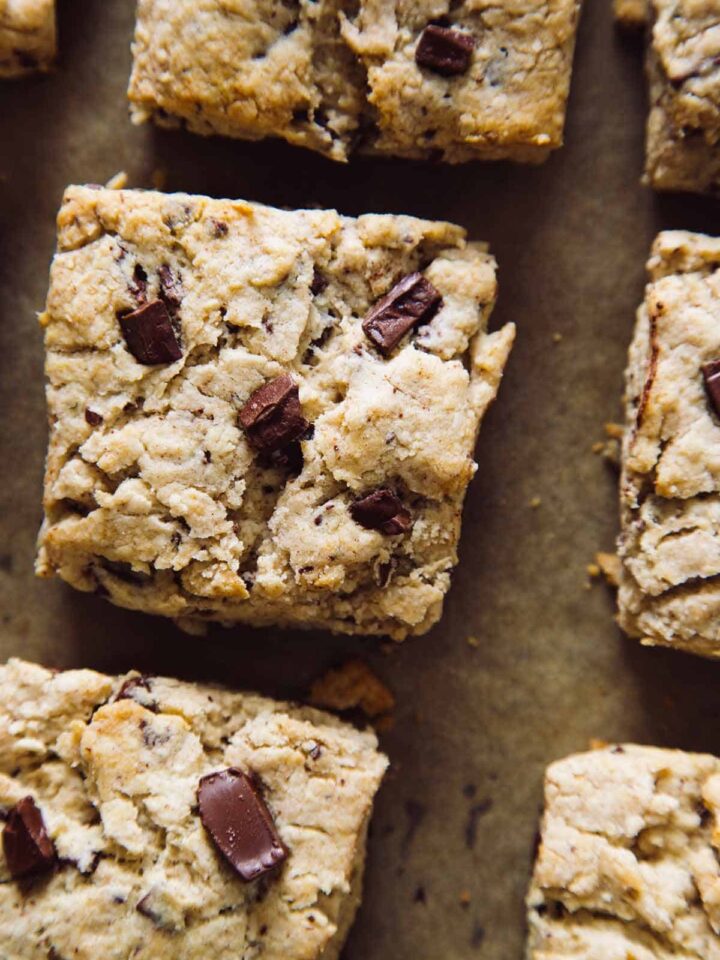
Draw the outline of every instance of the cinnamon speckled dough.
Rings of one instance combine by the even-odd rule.
[[[119,605],[178,618],[323,627],[343,632],[389,635],[397,639],[425,631],[438,619],[455,561],[465,487],[474,473],[473,449],[480,420],[496,393],[514,336],[512,324],[490,335],[485,329],[496,295],[495,262],[482,245],[467,243],[460,227],[399,216],[370,215],[354,220],[330,211],[284,212],[252,204],[191,196],[69,187],[59,217],[59,239],[45,315],[50,439],[38,571],[58,574],[80,590],[102,592]],[[314,428],[302,444],[304,465],[300,475],[269,465],[250,448],[237,414],[253,391],[284,372],[298,383],[303,414]],[[420,269],[445,298],[440,311],[385,358],[362,333],[362,318],[401,276]],[[177,319],[183,355],[176,363],[144,367],[128,352],[116,315],[137,305],[140,284],[145,298],[157,297],[161,273],[169,274],[180,298]],[[358,525],[348,510],[353,500],[390,485],[414,518],[411,532],[392,536]]]
[[[621,486],[621,533],[618,549],[623,563],[619,595],[620,623],[627,632],[650,644],[663,644],[710,656],[720,656],[720,421],[707,400],[700,366],[720,356],[720,239],[676,231],[659,234],[648,265],[650,278],[644,303],[639,312],[626,375],[626,425]]]
[[[36,71],[48,69],[54,59],[56,50],[55,9],[55,0],[0,0],[0,78],[20,77]]]
[[[181,122],[194,132],[256,139],[272,135],[318,151],[336,160],[346,160],[351,150],[458,162],[478,158],[539,162],[561,144],[580,0],[509,0],[500,4],[482,0],[396,0],[392,1],[304,0],[282,3],[271,0],[139,0],[133,67],[129,90],[134,121],[153,119],[163,124]],[[414,53],[422,31],[432,20],[472,34],[478,42],[468,72],[449,78],[417,66]]]
[[[545,806],[540,845],[528,899],[529,921],[528,960],[718,960],[720,956],[720,868],[718,864],[718,820],[720,813],[720,760],[712,756],[624,744],[573,756],[550,765],[545,779]]]
[[[0,851],[0,943],[3,956],[17,960],[132,958],[139,960],[194,960],[211,956],[220,960],[336,960],[359,902],[366,830],[373,799],[387,764],[372,733],[361,732],[322,712],[216,688],[154,677],[133,688],[129,699],[114,699],[129,676],[114,679],[85,669],[56,673],[14,659],[0,669],[0,810],[6,811],[26,795],[35,798],[61,861],[58,869],[29,890],[11,879]],[[219,854],[197,815],[196,796],[200,776],[231,766],[253,772],[262,780],[265,800],[290,854],[278,873],[245,884]]]
[[[648,121],[646,175],[648,182],[658,190],[675,190],[699,192],[714,192],[720,188],[720,7],[715,0],[651,0],[650,9],[652,27],[648,51],[651,109]]]

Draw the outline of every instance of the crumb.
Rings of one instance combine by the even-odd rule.
[[[462,890],[459,896],[459,900],[460,904],[463,908],[467,908],[471,902],[471,896],[470,891],[466,890]]]
[[[156,168],[151,175],[151,182],[154,189],[160,191],[166,190],[167,182],[167,170],[164,168]]]
[[[596,563],[600,571],[609,585],[616,588],[619,586],[621,566],[620,559],[617,554],[606,552],[598,552],[595,557]]]
[[[604,426],[605,433],[608,438],[619,440],[622,440],[624,433],[624,428],[622,424],[613,422],[607,422]]]
[[[108,180],[105,187],[108,189],[120,190],[126,188],[128,181],[128,177],[126,172],[120,171]]]
[[[534,509],[539,508],[542,502],[541,498],[538,496],[534,496],[529,502],[529,506]]]
[[[596,455],[601,453],[605,450],[606,446],[605,442],[601,441],[598,441],[592,444],[591,450]]]
[[[552,338],[554,343],[557,344],[561,342],[563,338],[563,337],[562,333],[558,332],[554,332]]]
[[[395,707],[395,698],[389,689],[362,660],[349,660],[340,667],[330,670],[313,683],[310,694],[310,701],[313,705],[342,711],[357,708],[361,709],[366,716],[373,718],[392,712]]]
[[[591,738],[589,742],[589,750],[601,750],[606,748],[609,746],[609,742],[605,740],[597,738]]]
[[[586,570],[588,574],[591,578],[595,578],[599,577],[601,573],[601,569],[597,563],[591,563],[587,565]]]
[[[471,635],[466,638],[466,641],[469,646],[473,648],[478,648],[480,645],[480,640],[476,637]]]

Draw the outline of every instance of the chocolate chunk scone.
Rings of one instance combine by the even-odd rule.
[[[626,376],[626,424],[621,485],[621,533],[619,543],[622,570],[619,594],[621,627],[647,644],[662,644],[709,656],[720,656],[720,393],[717,374],[720,357],[720,239],[682,232],[664,232],[657,237],[648,266],[650,278],[644,305],[640,308]]]
[[[720,187],[720,7],[715,0],[649,0],[648,66],[651,106],[647,130],[646,179],[657,190],[716,192]]]
[[[59,242],[45,315],[50,438],[38,572],[59,575],[80,590],[101,592],[122,606],[178,618],[323,627],[342,632],[390,635],[397,639],[424,632],[438,619],[456,556],[463,497],[474,471],[473,450],[480,419],[495,395],[515,332],[512,324],[490,335],[485,328],[496,297],[495,262],[482,245],[467,243],[460,227],[399,216],[371,215],[352,220],[331,211],[285,212],[241,202],[147,192],[70,187],[59,215]]]
[[[115,679],[85,669],[55,673],[14,659],[0,669],[0,806],[3,823],[0,857],[0,954],[10,960],[132,958],[136,960],[253,960],[336,960],[360,900],[366,830],[374,796],[387,765],[373,734],[359,731],[319,711],[211,687],[134,674]]]
[[[551,765],[545,779],[545,807],[540,846],[528,900],[529,918],[528,960],[681,960],[718,960],[720,956],[720,882],[718,821],[720,817],[720,760],[713,756],[631,745],[619,745],[567,758]]]
[[[272,136],[316,150],[335,160],[344,161],[354,151],[459,162],[479,158],[540,162],[561,145],[580,0],[516,0],[512,3],[479,3],[474,0],[419,0],[413,3],[380,3],[369,0],[232,0],[139,0],[134,48],[134,66],[128,90],[135,122],[153,119],[163,125],[185,124],[192,132],[255,139]]]
[[[13,78],[48,69],[55,58],[56,48],[55,0],[0,0],[0,78]]]

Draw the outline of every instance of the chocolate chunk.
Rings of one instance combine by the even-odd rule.
[[[446,27],[430,24],[424,30],[416,48],[415,58],[417,64],[443,76],[453,76],[465,73],[469,68],[473,51],[477,42],[474,36],[468,33]]]
[[[279,836],[270,813],[253,780],[239,769],[231,768],[201,778],[198,790],[198,797],[201,820],[218,848],[241,878],[247,882],[254,880],[273,869],[286,859],[288,851]]]
[[[147,274],[140,264],[136,262],[133,273],[133,282],[130,289],[137,302],[141,305],[147,303]]]
[[[328,286],[329,282],[325,275],[315,266],[313,270],[313,276],[310,288],[311,293],[316,296],[323,292]]]
[[[420,273],[414,273],[405,277],[392,288],[389,293],[375,304],[363,321],[363,331],[384,355],[388,354],[396,347],[407,332],[419,324],[430,321],[442,304],[442,297],[438,290]]]
[[[85,413],[85,418],[87,423],[92,426],[98,426],[104,422],[103,416],[89,408],[86,408]]]
[[[167,264],[162,264],[158,270],[158,274],[160,286],[160,296],[167,309],[168,313],[172,320],[176,318],[184,293],[180,279]]]
[[[406,533],[412,528],[412,518],[410,513],[402,504],[399,498],[390,490],[381,488],[350,504],[349,510],[354,521],[360,525],[368,529],[378,530],[387,535],[394,535]]]
[[[720,359],[716,359],[704,364],[701,368],[707,396],[716,415],[720,418]]]
[[[246,432],[249,441],[255,449],[264,454],[275,454],[288,448],[305,434],[311,424],[303,417],[299,399],[299,389],[290,376],[285,373],[259,388],[251,395],[239,413],[239,420]]]
[[[182,352],[175,334],[166,305],[161,299],[156,299],[132,312],[119,317],[120,326],[128,349],[139,363],[147,365],[154,365],[174,362],[182,357]]]
[[[51,870],[57,859],[53,842],[47,832],[40,810],[31,796],[27,796],[18,802],[9,813],[3,834],[3,850],[10,874],[16,879]]]

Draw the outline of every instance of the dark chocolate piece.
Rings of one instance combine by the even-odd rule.
[[[389,354],[399,343],[407,332],[419,324],[429,322],[442,304],[442,297],[438,290],[420,273],[414,273],[405,277],[392,288],[389,293],[379,300],[362,321],[363,330],[368,337],[384,355]]]
[[[303,417],[299,397],[299,389],[290,376],[283,374],[254,391],[239,413],[239,420],[246,432],[249,441],[256,450],[267,455],[274,454],[288,447],[300,439],[306,432],[311,424]]]
[[[175,362],[182,357],[182,352],[174,331],[167,307],[162,299],[155,299],[132,312],[119,317],[119,321],[128,349],[140,364],[153,365]]]
[[[156,709],[156,706],[151,698],[152,689],[149,677],[142,675],[138,675],[125,680],[115,697],[116,702],[123,699],[131,699],[149,708]]]
[[[136,263],[133,272],[133,281],[130,289],[138,304],[142,305],[147,302],[147,275],[141,264]]]
[[[720,359],[716,359],[704,364],[701,368],[707,396],[715,414],[720,418]]]
[[[415,58],[418,65],[446,77],[464,74],[469,68],[473,51],[477,42],[474,36],[468,33],[430,23],[424,30],[416,47]]]
[[[183,291],[182,284],[180,279],[166,263],[159,267],[158,272],[160,291],[160,296],[167,309],[168,313],[172,320],[176,319],[183,296]]]
[[[329,282],[325,275],[315,266],[313,270],[313,276],[310,288],[311,293],[315,296],[323,292],[328,286]]]
[[[272,870],[287,858],[288,851],[279,836],[270,813],[256,785],[250,777],[238,769],[231,768],[201,778],[198,790],[198,798],[201,820],[217,847],[240,877],[248,883]]]
[[[27,796],[18,802],[9,813],[3,834],[3,850],[10,874],[16,879],[51,870],[56,863],[57,857],[54,845],[46,830],[41,811],[31,796]]]
[[[396,535],[406,533],[412,528],[412,518],[410,513],[402,504],[399,498],[389,489],[381,488],[350,504],[349,510],[354,521],[360,525],[368,529],[378,530],[387,535]]]
[[[103,416],[89,408],[86,408],[85,413],[85,419],[88,424],[92,426],[98,426],[104,422]]]

